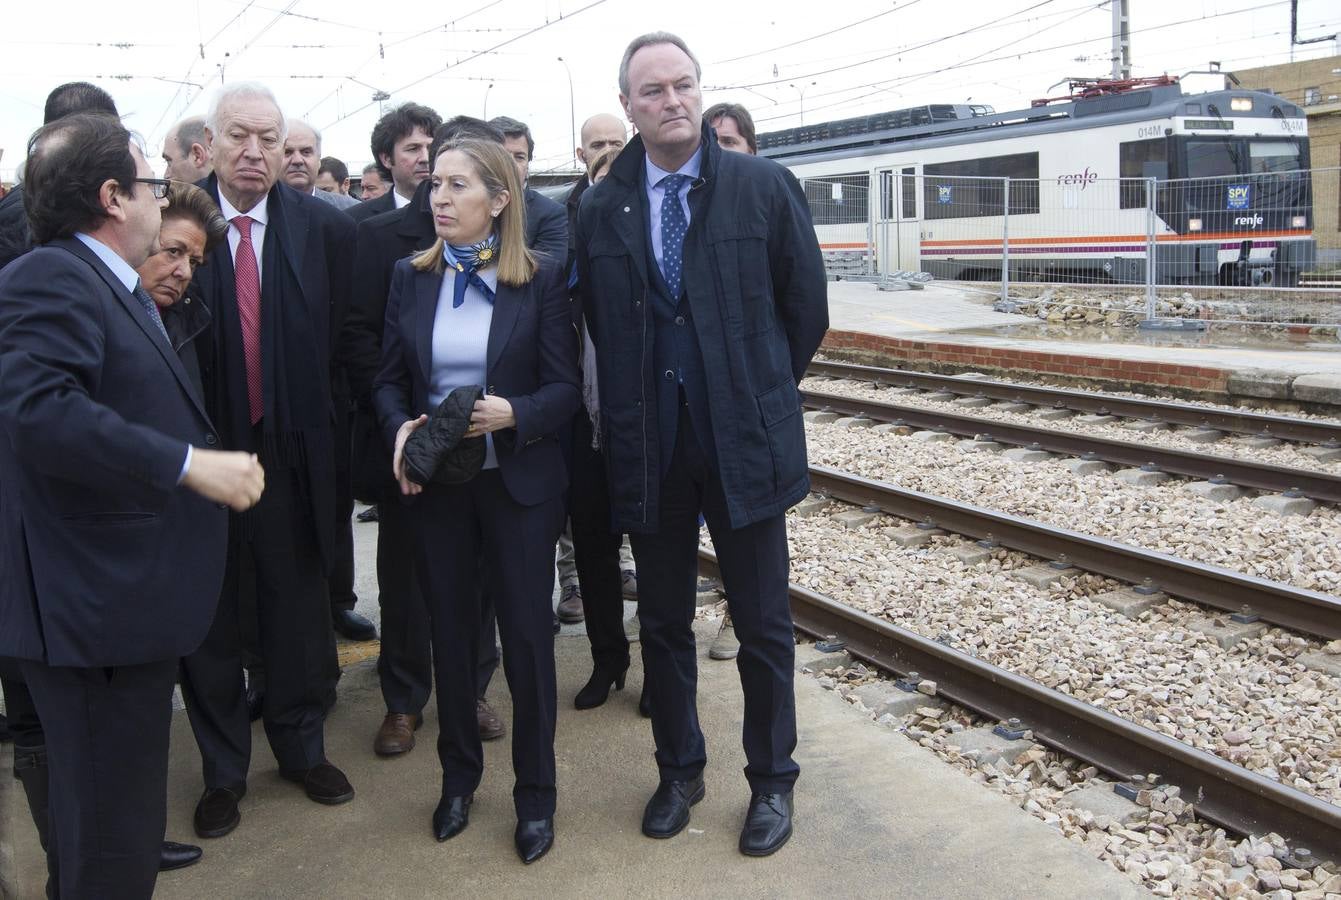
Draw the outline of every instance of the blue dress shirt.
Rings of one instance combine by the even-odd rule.
[[[472,385],[487,386],[487,350],[494,305],[480,290],[472,285],[467,287],[462,305],[454,309],[452,305],[456,270],[446,266],[440,288],[433,326],[431,368],[428,386],[429,414],[457,387]],[[496,468],[498,464],[492,435],[486,434],[486,456],[483,468]],[[497,268],[491,267],[478,272],[481,279],[493,289],[497,291]]]

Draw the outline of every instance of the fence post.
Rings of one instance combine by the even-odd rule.
[[[1010,178],[1006,176],[1003,180],[1003,226],[1002,237],[1003,241],[1001,287],[1001,301],[1003,305],[1009,303],[1009,288],[1010,282],[1009,261],[1009,234]]]
[[[1156,203],[1155,194],[1156,179],[1148,177],[1145,181],[1146,186],[1147,212],[1146,256],[1145,275],[1146,311],[1145,320],[1152,323],[1155,319],[1156,299],[1155,291],[1156,277],[1156,241],[1155,236],[1156,224]]]

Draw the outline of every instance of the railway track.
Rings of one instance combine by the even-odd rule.
[[[1202,407],[1173,402],[980,379],[973,379],[825,361],[811,362],[807,374],[883,384],[1009,402],[1025,403],[1041,407],[1069,409],[1073,411],[1218,430],[1226,433],[1264,437],[1329,446],[1341,446],[1341,424],[1262,413]]]
[[[1325,640],[1341,639],[1341,600],[1323,593],[1281,583],[1062,528],[861,477],[822,466],[810,466],[812,491],[823,496],[907,519],[976,540],[988,540],[1008,548],[1137,585],[1150,586],[1169,595],[1234,614],[1250,613],[1268,622]]]
[[[898,676],[913,672],[937,682],[937,694],[993,720],[1020,719],[1041,742],[1087,762],[1126,781],[1134,773],[1159,773],[1163,781],[1181,786],[1184,796],[1193,799],[1199,816],[1240,834],[1279,833],[1295,847],[1306,846],[1321,856],[1341,859],[1341,808],[1015,674],[864,613],[814,591],[792,584],[789,589],[793,619],[798,630],[818,638],[836,636],[844,642],[849,653]],[[720,577],[714,553],[701,547],[698,566],[704,574]]]
[[[1341,503],[1341,477],[1323,472],[1205,454],[1042,427],[1014,424],[965,415],[816,391],[800,391],[804,407],[914,427],[1011,444],[1212,481],[1221,481],[1255,489],[1304,496],[1326,502]]]

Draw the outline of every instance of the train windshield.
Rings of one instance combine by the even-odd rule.
[[[1248,153],[1251,173],[1260,174],[1293,171],[1302,168],[1300,148],[1295,140],[1262,140],[1248,142]]]
[[[1189,139],[1186,146],[1186,176],[1196,178],[1201,178],[1241,174],[1241,163],[1237,141],[1221,139]]]
[[[1300,141],[1292,138],[1278,139],[1258,139],[1190,137],[1185,139],[1183,177],[1206,178],[1251,174],[1270,174],[1293,171],[1308,167]]]

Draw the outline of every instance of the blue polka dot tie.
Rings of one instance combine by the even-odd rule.
[[[679,195],[680,188],[688,179],[688,175],[672,174],[664,177],[659,184],[664,190],[660,214],[662,255],[661,262],[662,274],[668,286],[672,303],[678,303],[681,294],[683,259],[683,245],[688,223]]]

